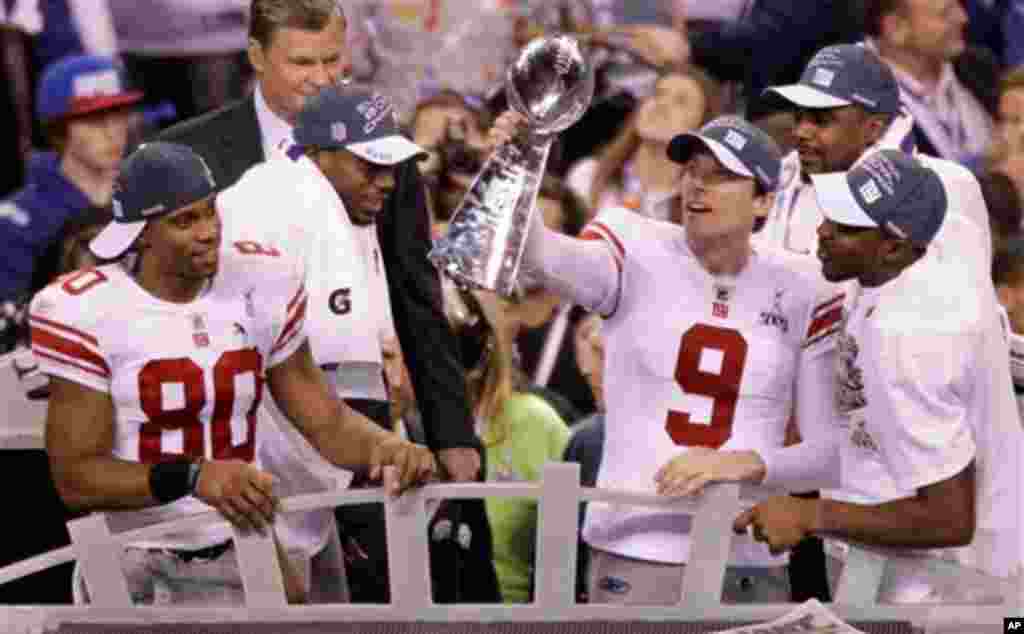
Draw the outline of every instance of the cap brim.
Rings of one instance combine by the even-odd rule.
[[[762,94],[766,96],[774,95],[800,107],[816,109],[821,108],[833,108],[851,105],[854,102],[835,97],[818,89],[802,84],[792,84],[783,86],[771,87],[765,90]]]
[[[403,136],[399,135],[393,135],[366,142],[347,145],[346,149],[369,162],[380,165],[395,165],[415,157],[428,157],[427,152],[422,148]]]
[[[101,111],[132,105],[142,101],[144,95],[141,92],[133,91],[115,95],[92,97],[74,100],[65,117],[74,117],[81,116]]]
[[[91,250],[98,258],[106,260],[115,259],[119,257],[132,246],[146,225],[146,219],[134,222],[126,223],[111,221],[89,244]]]
[[[877,223],[866,213],[854,197],[846,178],[846,173],[838,172],[811,176],[818,204],[824,216],[833,222],[844,225],[858,227],[878,227]]]
[[[735,174],[750,178],[755,178],[755,176],[726,145],[716,140],[693,133],[687,133],[677,136],[669,143],[668,155],[671,160],[678,163],[685,163],[698,150],[702,148],[708,149],[722,165]]]

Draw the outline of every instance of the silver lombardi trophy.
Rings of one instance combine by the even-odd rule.
[[[525,46],[508,70],[505,85],[509,105],[525,117],[528,132],[497,147],[488,158],[452,218],[446,235],[438,241],[429,256],[434,265],[462,286],[491,290],[510,297],[515,292],[523,248],[550,149],[555,135],[579,120],[589,106],[594,90],[593,72],[578,41],[565,35],[535,39]]]

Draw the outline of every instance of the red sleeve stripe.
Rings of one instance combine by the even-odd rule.
[[[79,342],[62,336],[40,327],[31,327],[30,336],[33,349],[43,349],[53,354],[55,353],[63,357],[73,359],[79,363],[84,363],[94,368],[97,372],[101,372],[106,376],[110,376],[110,369],[103,357],[93,350]]]
[[[619,274],[621,275],[623,268],[623,264],[622,253],[614,236],[609,236],[602,227],[594,226],[599,223],[592,223],[580,233],[579,239],[603,242],[607,245],[612,256]]]
[[[304,296],[291,316],[290,316],[276,342],[272,348],[272,352],[275,352],[284,346],[292,337],[297,332],[302,329],[300,327],[306,313],[307,301]]]
[[[33,346],[33,354],[40,358],[47,359],[51,361],[65,366],[69,366],[81,371],[106,379],[110,378],[109,374],[105,373],[86,365],[70,359],[64,358],[51,354],[40,348]]]
[[[809,326],[806,338],[809,341],[815,338],[820,334],[835,327],[840,323],[842,316],[842,305],[840,304],[823,313],[816,313]]]
[[[30,314],[30,323],[35,322],[33,325],[40,325],[45,326],[52,330],[55,330],[66,335],[72,335],[81,339],[94,346],[98,346],[98,339],[89,334],[60,323],[42,317],[35,314]]]
[[[812,313],[812,319],[829,312],[837,306],[841,308],[845,297],[845,293],[840,293],[830,299],[816,306]]]
[[[804,342],[802,347],[807,348],[824,339],[836,333],[840,330],[839,324],[837,323],[831,327],[821,331],[812,337],[807,338]]]
[[[288,302],[286,310],[288,314],[292,313],[293,309],[300,299],[305,297],[305,289],[304,284],[301,284],[293,298]]]
[[[599,221],[595,221],[588,224],[587,229],[595,231],[602,237],[611,244],[616,252],[618,257],[623,261],[625,260],[625,250],[623,245],[613,231],[609,229],[607,225]]]

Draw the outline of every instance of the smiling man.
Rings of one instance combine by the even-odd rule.
[[[798,83],[769,88],[767,93],[774,96],[782,106],[795,111],[797,124],[794,130],[798,160],[787,158],[788,169],[774,205],[757,240],[813,257],[818,249],[818,227],[824,215],[815,196],[813,175],[848,171],[863,157],[879,148],[913,149],[911,132],[915,120],[901,111],[900,89],[892,70],[869,48],[861,45],[838,45],[822,48],[808,64]],[[949,211],[933,245],[935,254],[969,265],[979,284],[989,284],[989,270],[992,254],[988,216],[978,181],[965,167],[946,160],[919,154],[918,159],[938,175],[950,200]]]
[[[216,510],[241,530],[264,530],[273,523],[278,504],[272,475],[261,469],[256,450],[262,430],[260,406],[265,387],[288,419],[325,458],[337,466],[365,465],[375,477],[383,465],[399,466],[402,488],[425,480],[435,471],[431,452],[379,428],[330,394],[326,381],[312,359],[304,327],[307,300],[303,274],[283,255],[250,243],[221,250],[221,222],[213,201],[217,186],[201,158],[184,146],[159,142],[145,145],[123,161],[114,200],[114,219],[89,245],[98,257],[116,262],[63,277],[37,295],[30,308],[31,341],[42,370],[52,378],[45,442],[58,491],[69,508],[85,511],[147,510],[158,519]],[[124,556],[130,590],[136,603],[242,604],[242,590],[229,530],[215,526],[166,536],[131,546]]]
[[[647,218],[624,208],[607,208],[576,240],[545,228],[536,213],[526,249],[525,264],[541,273],[544,283],[570,300],[604,315],[606,428],[598,486],[679,496],[686,488],[677,485],[676,459],[714,457],[718,448],[740,452],[782,448],[787,423],[796,412],[798,420],[819,420],[831,416],[829,370],[834,360],[830,337],[838,327],[841,297],[818,277],[814,267],[774,249],[752,249],[751,236],[756,221],[767,213],[779,175],[780,150],[763,131],[736,117],[721,117],[693,133],[677,135],[668,146],[669,158],[683,165],[680,202],[670,223]],[[690,516],[671,512],[594,503],[589,504],[583,535],[591,550],[590,602],[633,604],[676,604],[681,597],[681,567],[688,561]],[[785,558],[770,556],[745,537],[735,538],[723,595],[727,602],[790,601]]]

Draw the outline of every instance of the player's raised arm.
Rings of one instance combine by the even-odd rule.
[[[396,494],[412,485],[426,481],[435,474],[436,467],[433,455],[427,448],[404,440],[395,433],[385,431],[332,395],[322,372],[313,359],[308,342],[304,342],[284,361],[271,367],[267,372],[269,390],[282,411],[321,454],[335,465],[343,467],[370,466],[372,479],[379,477],[381,466],[395,465],[399,471],[399,479],[390,492]]]
[[[524,251],[522,265],[523,269],[536,276],[543,285],[568,300],[606,315],[613,312],[618,300],[621,262],[617,260],[612,248],[598,240],[584,240],[567,236],[559,232],[546,228],[541,213],[534,213]],[[498,118],[488,135],[488,143],[491,149],[511,139],[523,129],[523,117],[514,111],[507,111]]]

